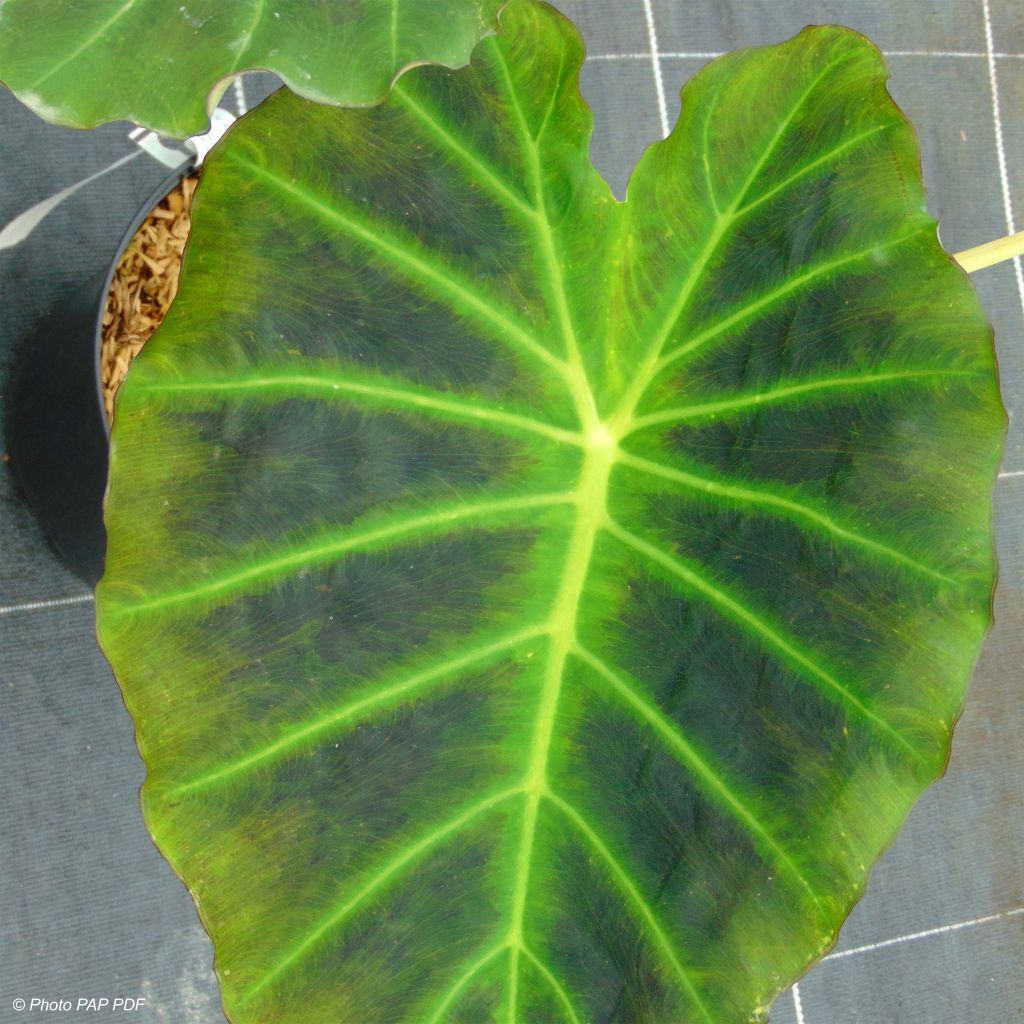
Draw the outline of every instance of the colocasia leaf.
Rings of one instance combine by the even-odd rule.
[[[358,107],[380,101],[395,76],[410,66],[433,61],[454,68],[466,64],[475,43],[495,25],[502,0],[1,0],[0,5],[0,79],[34,111],[49,121],[78,128],[122,118],[179,138],[206,131],[208,94],[217,83],[250,68],[276,72],[298,94],[323,103]]]
[[[588,162],[591,117],[577,90],[582,47],[572,26],[545,6],[515,0],[465,71],[411,70],[384,107],[340,112],[281,94],[234,129],[205,172],[180,297],[127,383],[117,413],[108,519],[111,556],[99,596],[101,638],[121,680],[148,767],[145,815],[158,844],[191,888],[214,941],[228,1015],[235,1021],[307,1024],[737,1024],[763,1013],[777,992],[826,949],[917,794],[942,771],[973,661],[989,621],[992,581],[991,494],[1003,431],[989,328],[965,277],[940,247],[924,205],[914,133],[886,94],[880,54],[846,29],[811,28],[784,45],[734,54],[707,66],[684,91],[679,126],[643,156],[621,204]]]

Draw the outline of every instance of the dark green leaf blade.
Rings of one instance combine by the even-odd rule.
[[[396,76],[413,65],[430,62],[458,68],[466,63],[476,41],[496,27],[501,0],[262,0],[62,0],[56,5],[35,0],[8,0],[0,6],[0,79],[32,110],[49,121],[74,127],[92,127],[111,120],[129,120],[171,136],[183,137],[207,130],[207,98],[214,88],[242,70],[261,69],[276,72],[296,93],[322,103],[358,107],[379,102]]]
[[[990,617],[991,495],[1003,430],[989,329],[965,277],[941,250],[923,204],[913,133],[887,95],[878,51],[845,29],[813,29],[782,45],[714,62],[684,90],[681,124],[643,158],[620,205],[588,162],[590,116],[576,90],[582,48],[572,28],[546,7],[518,0],[466,70],[414,69],[382,108],[331,112],[281,95],[233,131],[205,173],[180,297],[119,398],[108,514],[111,549],[99,600],[101,638],[123,684],[149,770],[143,804],[156,841],[192,888],[215,943],[228,1013],[235,1020],[661,1024],[746,1021],[826,948],[915,797],[941,772],[973,660]]]

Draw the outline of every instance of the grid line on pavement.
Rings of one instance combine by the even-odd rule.
[[[19,603],[0,607],[0,616],[4,616],[24,612],[89,603],[93,601],[95,596],[91,593],[86,594]]]
[[[804,1014],[799,984],[795,982],[790,991],[791,995],[797,1024],[806,1024],[806,1020]]]
[[[995,913],[965,921],[944,925],[859,946],[846,950],[837,951],[824,958],[823,962],[832,962],[923,939],[937,936],[951,934],[1019,916],[1024,914],[1024,905],[1008,911]]]
[[[883,55],[887,57],[924,57],[974,59],[985,60],[991,58],[997,60],[1024,60],[1024,53],[1002,52],[995,52],[990,55],[987,51],[898,50],[882,50]],[[667,51],[657,50],[659,61],[666,59],[716,59],[731,51]],[[614,53],[588,54],[587,61],[602,62],[629,60],[651,60],[651,52],[625,52]]]
[[[667,137],[670,132],[666,95],[663,80],[656,25],[652,5],[652,0],[642,0],[643,4],[650,50],[649,55],[652,67],[660,124],[663,138]]]
[[[982,6],[985,30],[986,50],[992,105],[998,168],[1007,230],[1007,234],[1012,235],[1016,232],[1014,212],[1007,165],[1006,150],[1000,105],[997,64],[995,54],[993,25],[991,15],[990,0],[982,0]],[[1022,314],[1024,314],[1024,274],[1020,256],[1012,258]]]

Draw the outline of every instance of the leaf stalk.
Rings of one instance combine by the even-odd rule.
[[[952,256],[968,274],[1020,256],[1024,254],[1024,230],[956,253]]]

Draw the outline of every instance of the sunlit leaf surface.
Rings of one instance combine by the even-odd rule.
[[[942,251],[924,205],[913,133],[887,96],[879,53],[848,30],[811,28],[787,44],[714,61],[686,88],[676,132],[645,154],[620,205],[587,159],[591,118],[576,89],[582,47],[572,27],[548,9],[517,0],[466,70],[414,69],[383,108],[338,112],[282,94],[235,128],[205,171],[180,298],[121,396],[114,445],[108,574],[99,593],[101,638],[123,684],[149,771],[143,805],[155,840],[192,889],[215,943],[227,1010],[234,1021],[309,1024],[723,1024],[746,1021],[831,942],[877,857],[924,786],[942,770],[969,673],[990,616],[991,492],[1003,429],[989,330],[965,276]]]
[[[359,106],[380,101],[395,75],[412,65],[431,61],[458,68],[467,62],[474,44],[495,25],[502,0],[3,0],[0,4],[0,80],[46,120],[79,128],[123,118],[179,138],[206,131],[208,94],[221,81],[249,68],[275,71],[295,92],[322,103]]]

